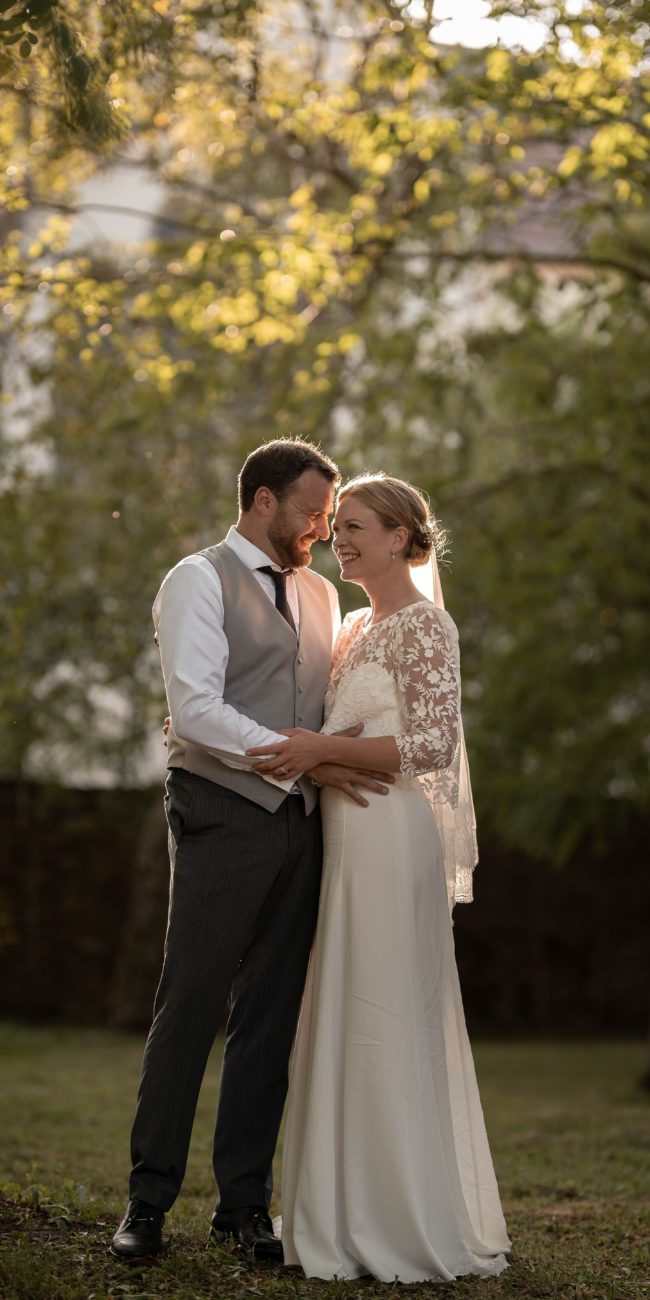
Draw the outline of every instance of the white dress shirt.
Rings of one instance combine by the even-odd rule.
[[[222,757],[233,755],[233,766],[253,766],[256,760],[244,757],[247,749],[276,742],[282,743],[286,738],[258,723],[224,701],[223,696],[229,649],[224,629],[224,613],[221,583],[215,568],[205,556],[192,554],[179,562],[166,576],[156,597],[152,611],[173,730],[178,737]],[[270,575],[259,572],[259,566],[271,564],[276,570],[280,567],[232,526],[224,540],[251,571],[271,601],[275,604],[275,587]],[[295,578],[289,574],[286,583],[287,600],[299,632],[299,603]],[[336,588],[325,579],[332,612],[333,638],[341,625]],[[273,784],[291,787],[292,782],[280,782],[271,778]]]

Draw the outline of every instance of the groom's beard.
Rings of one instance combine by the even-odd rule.
[[[278,512],[274,521],[268,529],[268,538],[272,544],[281,566],[296,569],[309,566],[312,558],[310,551],[311,544],[319,539],[316,535],[307,534],[302,537],[297,537],[291,534],[287,522],[282,513]]]

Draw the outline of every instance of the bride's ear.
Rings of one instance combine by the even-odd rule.
[[[409,534],[407,528],[400,526],[393,531],[392,550],[395,557],[403,553],[408,544]]]

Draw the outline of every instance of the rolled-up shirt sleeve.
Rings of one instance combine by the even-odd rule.
[[[263,726],[225,702],[223,696],[229,649],[223,626],[224,617],[221,585],[215,570],[202,557],[192,556],[175,567],[164,580],[153,607],[153,615],[172,727],[179,738],[219,757],[226,753],[245,760],[243,765],[250,766],[251,760],[244,758],[246,749],[276,742],[281,745],[287,738]]]

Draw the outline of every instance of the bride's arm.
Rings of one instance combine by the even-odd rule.
[[[452,762],[458,742],[460,710],[460,692],[458,659],[449,624],[434,607],[419,606],[401,623],[396,634],[394,667],[404,715],[408,721],[408,729],[399,735],[373,738],[314,733],[299,729],[286,730],[287,740],[279,749],[268,746],[258,747],[247,752],[265,759],[256,769],[261,773],[292,776],[323,762],[413,775],[447,768]]]
[[[457,750],[460,734],[460,670],[457,632],[449,615],[433,606],[419,604],[399,627],[395,645],[395,670],[403,713],[408,721],[408,728],[395,738],[400,752],[402,774],[409,776],[444,770],[452,764]]]
[[[323,763],[341,764],[347,767],[392,773],[400,771],[400,754],[395,737],[363,738],[357,739],[339,735],[327,735],[298,728],[286,730],[287,741],[279,746],[261,746],[248,751],[249,756],[262,756],[263,761],[255,766],[259,774],[277,775],[286,772],[286,779],[303,773]]]

